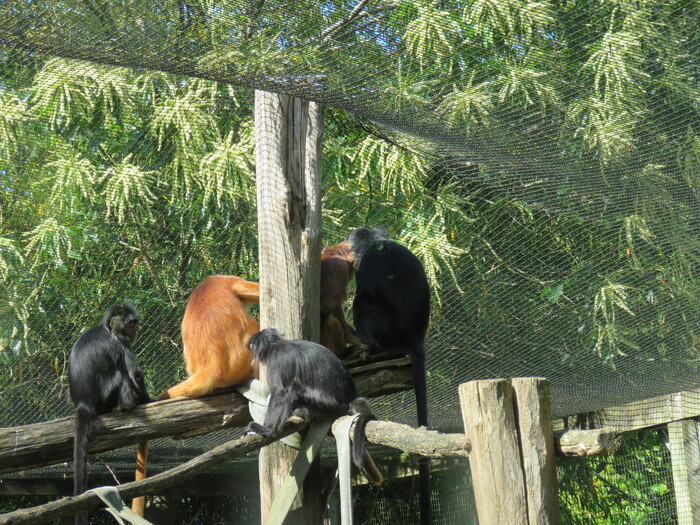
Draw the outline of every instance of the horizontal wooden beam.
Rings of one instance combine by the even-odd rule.
[[[403,424],[386,421],[369,421],[365,429],[365,433],[368,443],[385,446],[400,450],[404,452],[431,458],[460,457],[468,458],[471,447],[469,441],[464,434],[445,434],[422,427],[416,428]],[[351,416],[346,416],[334,421],[333,428],[340,422]]]
[[[569,456],[589,457],[614,454],[619,448],[623,441],[622,435],[616,429],[610,428],[602,428],[604,429],[582,430],[573,429],[567,430],[560,430],[554,431],[554,439],[555,449],[558,455]]]
[[[553,421],[554,430],[572,428],[582,425],[578,421],[584,421],[583,426],[587,428],[597,428],[610,427],[614,428],[619,432],[628,432],[661,425],[665,425],[673,421],[700,417],[700,389],[693,389],[649,398],[613,407],[581,414],[576,414],[557,419]]]
[[[126,412],[115,412],[98,417],[94,424],[89,444],[89,452],[94,453],[134,445],[141,441],[167,437],[189,437],[231,427],[245,426],[250,421],[247,399],[232,389],[227,389],[216,394],[196,399],[179,398],[155,402],[140,406]],[[0,474],[50,465],[71,460],[73,447],[73,416],[40,423],[0,429]],[[359,393],[369,398],[412,388],[410,358],[400,358],[356,367],[352,370]]]

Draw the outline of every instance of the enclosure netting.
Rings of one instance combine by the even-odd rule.
[[[145,0],[5,0],[0,5],[0,396],[2,427],[36,422],[70,414],[65,367],[71,345],[82,331],[98,322],[107,306],[127,297],[139,308],[145,322],[135,351],[154,395],[184,377],[179,324],[189,292],[208,274],[223,273],[258,279],[252,108],[253,87],[322,102],[326,108],[322,174],[324,243],[335,245],[359,225],[384,226],[423,261],[433,292],[427,358],[431,426],[447,432],[462,429],[456,385],[478,378],[541,376],[550,380],[555,418],[699,387],[700,137],[699,32],[700,6],[696,1],[594,0],[336,1],[193,0],[156,3]],[[413,393],[372,400],[378,418],[415,424]]]

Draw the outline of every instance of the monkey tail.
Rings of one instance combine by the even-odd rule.
[[[351,402],[350,407],[355,414],[360,414],[354,426],[353,437],[353,448],[352,452],[354,464],[365,471],[370,480],[377,486],[381,485],[383,478],[381,473],[372,459],[366,448],[367,439],[366,441],[365,429],[368,421],[376,419],[372,413],[366,398],[360,396]]]
[[[425,358],[425,352],[422,340],[418,345],[410,349],[410,354],[412,358],[412,376],[414,387],[416,401],[418,425],[428,427],[427,389]]]
[[[425,366],[425,353],[423,340],[409,350],[412,357],[412,375],[415,393],[418,425],[425,427],[429,425],[427,395],[427,386]],[[419,491],[420,525],[429,525],[432,520],[431,487],[430,484],[430,459],[426,457],[419,458]]]
[[[148,450],[148,441],[143,441],[139,443],[137,452],[135,476],[135,481],[139,481],[146,478]],[[145,508],[145,496],[140,496],[132,499],[132,511],[142,518],[144,516]]]
[[[95,416],[95,412],[85,405],[81,403],[76,407],[74,423],[74,495],[82,494],[87,488],[88,469],[87,466],[87,456],[88,440],[92,422]],[[88,525],[88,513],[81,513],[75,515],[75,525]]]

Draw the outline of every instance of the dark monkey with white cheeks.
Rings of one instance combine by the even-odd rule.
[[[351,412],[361,415],[354,426],[353,443],[353,461],[357,467],[364,469],[375,484],[381,484],[382,477],[366,450],[366,441],[364,430],[368,421],[374,419],[366,398],[358,396],[352,377],[339,358],[323,345],[303,340],[286,340],[274,329],[265,329],[251,337],[249,343],[254,359],[266,366],[266,379],[270,394],[267,411],[263,426],[255,422],[248,423],[247,431],[266,436],[274,434],[291,415],[295,414],[310,422],[330,422]]]
[[[74,427],[75,432],[74,445],[74,492],[76,496],[87,490],[87,446],[92,423],[97,415],[108,413],[115,409],[128,410],[139,404],[150,402],[144,383],[143,373],[135,363],[132,351],[132,345],[136,339],[139,315],[130,303],[122,302],[110,308],[105,314],[101,325],[92,328],[82,334],[74,344],[70,354],[68,370],[70,396],[76,407]],[[80,525],[88,523],[88,513],[76,514],[75,524]]]

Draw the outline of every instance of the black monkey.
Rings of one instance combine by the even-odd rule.
[[[77,496],[87,489],[87,445],[92,423],[97,415],[108,413],[115,409],[128,410],[139,404],[151,401],[145,388],[143,372],[135,364],[131,348],[136,338],[138,325],[140,318],[134,307],[125,301],[110,308],[105,314],[101,325],[92,328],[81,335],[72,347],[68,368],[70,396],[76,407],[74,427],[75,431],[74,448],[74,492]],[[87,512],[76,515],[75,524],[88,524]]]
[[[386,352],[411,355],[412,359],[412,373],[416,400],[418,425],[428,426],[427,392],[424,343],[429,321],[430,305],[430,289],[423,266],[414,254],[405,247],[390,239],[388,232],[382,228],[358,228],[349,237],[355,261],[356,294],[353,303],[353,316],[357,334],[369,347],[370,353]],[[420,475],[420,491],[421,523],[428,524],[431,520],[429,473],[429,459],[423,458],[419,461]]]
[[[369,347],[371,352],[387,352],[411,355],[418,417],[418,425],[428,426],[427,396],[424,342],[428,326],[430,307],[430,291],[424,268],[416,256],[405,247],[390,239],[387,231],[381,228],[360,228],[351,233],[349,240],[354,254],[356,275],[356,292],[352,309],[357,334]]]
[[[285,340],[276,329],[265,329],[251,336],[249,344],[254,360],[266,365],[266,377],[270,395],[264,425],[254,422],[248,424],[246,431],[266,436],[274,434],[293,413],[310,422],[331,422],[351,411],[360,416],[354,426],[353,439],[353,461],[357,467],[364,469],[375,484],[379,485],[383,479],[366,450],[365,428],[368,421],[374,418],[366,398],[358,397],[354,381],[340,359],[327,348],[319,344],[303,340]]]

